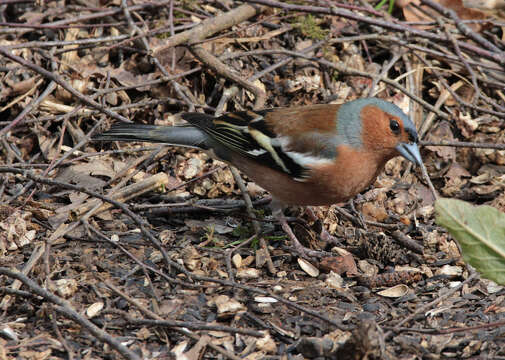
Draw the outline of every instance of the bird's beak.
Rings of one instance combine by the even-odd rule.
[[[396,146],[396,150],[405,158],[410,161],[419,166],[422,164],[422,159],[418,148],[417,143],[401,143]]]

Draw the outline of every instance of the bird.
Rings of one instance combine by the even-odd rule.
[[[283,229],[292,241],[296,251],[306,257],[309,250],[301,245],[289,226],[283,212],[287,206],[322,206],[345,202],[369,187],[385,167],[387,161],[399,155],[418,166],[423,163],[418,146],[418,135],[414,123],[399,107],[388,101],[373,96],[349,101],[342,104],[321,104],[260,110],[230,112],[217,116],[196,112],[183,113],[179,115],[188,123],[176,126],[164,126],[128,123],[116,123],[108,130],[93,137],[94,141],[136,141],[162,143],[208,151],[210,155],[235,167],[272,195],[272,214],[279,219]]]

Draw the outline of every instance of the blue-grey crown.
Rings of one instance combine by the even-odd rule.
[[[349,145],[359,147],[361,143],[361,138],[362,124],[360,120],[361,111],[364,106],[373,105],[392,115],[401,119],[403,123],[405,131],[412,135],[416,142],[417,140],[417,132],[415,126],[409,117],[397,106],[392,103],[375,97],[359,99],[345,103],[341,106],[338,112],[338,120],[337,128],[338,134],[342,134]]]

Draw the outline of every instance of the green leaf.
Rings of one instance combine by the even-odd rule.
[[[377,10],[379,10],[389,1],[388,12],[390,14],[392,14],[394,5],[394,0],[382,0],[375,6],[376,11]]]
[[[449,199],[440,199],[435,202],[436,218],[436,222],[447,229],[452,236],[457,240],[461,247],[464,260],[471,265],[486,278],[492,280],[501,285],[505,285],[505,214],[494,208],[489,206],[474,206],[461,200]]]

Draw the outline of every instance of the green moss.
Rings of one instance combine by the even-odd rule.
[[[321,40],[325,38],[328,34],[329,30],[322,29],[319,24],[322,21],[309,14],[310,15],[304,16],[296,17],[293,26],[303,35],[309,38],[316,40]]]
[[[233,236],[241,238],[247,238],[253,235],[251,226],[238,226],[233,230],[232,234]]]

